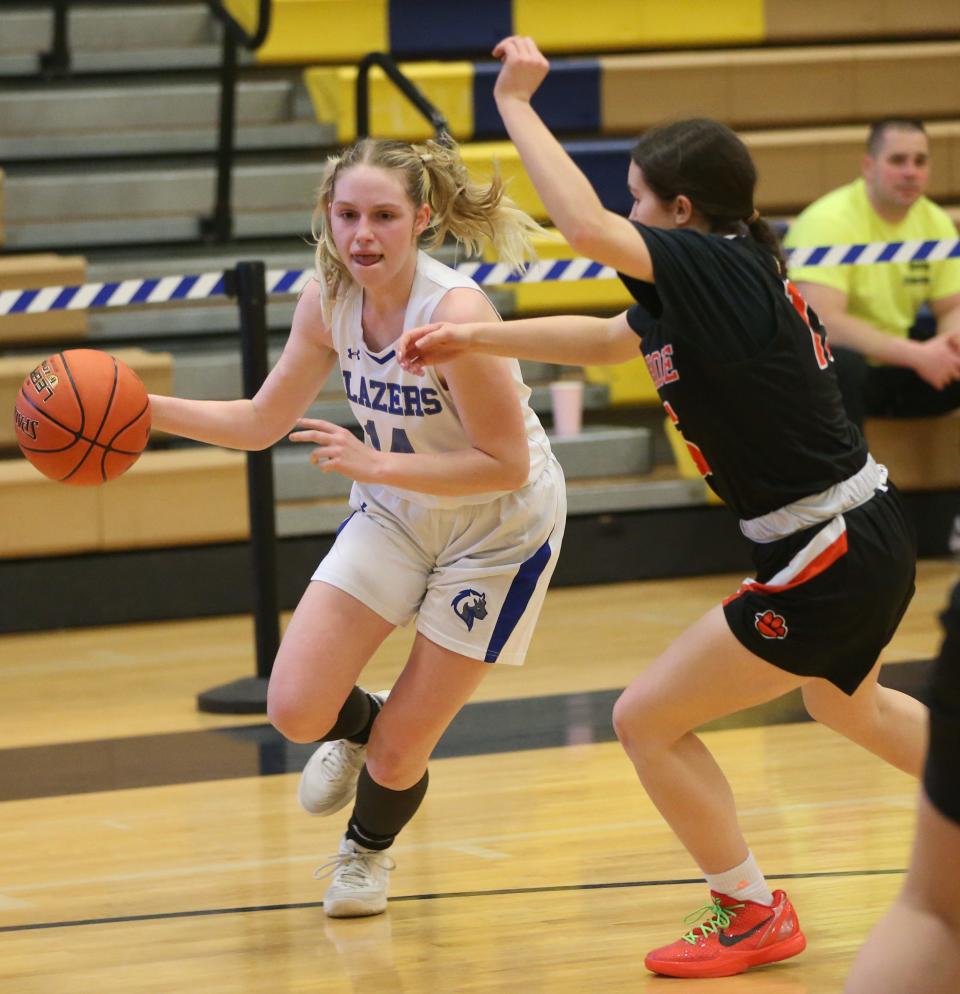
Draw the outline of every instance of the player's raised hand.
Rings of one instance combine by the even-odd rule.
[[[501,60],[502,66],[494,87],[494,96],[496,100],[513,97],[528,102],[549,71],[549,63],[530,37],[513,35],[501,40],[492,51],[493,56]]]
[[[469,351],[471,342],[471,326],[440,322],[411,329],[403,333],[397,345],[397,357],[401,367],[418,375],[423,375],[425,366],[439,364],[455,359]]]

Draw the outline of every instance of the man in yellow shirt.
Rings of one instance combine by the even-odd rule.
[[[932,416],[960,407],[960,259],[859,265],[790,267],[791,278],[826,327],[845,404],[850,418],[861,427],[865,416]],[[872,126],[860,179],[824,195],[804,210],[791,225],[785,240],[786,248],[957,238],[957,229],[943,210],[924,196],[930,175],[929,143],[921,121],[888,119]],[[921,309],[928,313],[926,340],[915,326]]]

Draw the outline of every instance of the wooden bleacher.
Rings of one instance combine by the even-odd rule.
[[[674,4],[600,0],[586,25],[574,0],[512,0],[508,25],[495,20],[495,5],[474,5],[472,17],[451,21],[452,5],[431,0],[414,5],[378,0],[276,0],[274,35],[256,57],[274,89],[254,92],[258,66],[245,69],[250,90],[240,96],[253,115],[241,125],[240,145],[246,152],[235,173],[236,240],[227,250],[237,259],[267,239],[284,239],[284,257],[302,251],[304,267],[311,261],[301,242],[324,148],[307,146],[352,137],[354,69],[343,64],[377,48],[420,61],[409,63],[410,73],[446,113],[476,174],[488,175],[497,162],[522,206],[547,221],[490,104],[495,70],[488,48],[513,29],[541,39],[555,62],[556,94],[544,103],[543,114],[558,128],[612,210],[627,210],[624,177],[631,135],[666,117],[713,115],[739,129],[757,161],[761,177],[759,200],[766,213],[787,218],[817,196],[857,175],[868,120],[894,112],[928,118],[935,165],[933,197],[960,204],[960,8],[937,0],[917,0],[907,8],[856,0],[840,5],[820,0],[750,0],[734,6],[700,4],[698,18],[679,18]],[[84,282],[84,257],[96,253],[101,276],[110,258],[130,276],[130,247],[144,263],[137,275],[149,278],[151,257],[167,274],[185,243],[197,239],[197,219],[208,207],[214,168],[197,160],[185,163],[175,156],[201,150],[207,121],[191,103],[191,125],[182,132],[164,120],[143,122],[139,111],[113,130],[57,131],[58,93],[46,82],[47,101],[37,99],[38,136],[50,154],[37,174],[22,166],[0,183],[0,234],[11,251],[37,253],[24,260],[0,255],[0,289]],[[242,454],[210,449],[156,449],[118,481],[94,490],[62,487],[45,480],[22,460],[0,460],[0,497],[5,555],[9,558],[242,541],[247,529]],[[957,418],[868,424],[870,442],[902,488],[959,487]],[[107,68],[131,72],[131,108],[171,104],[180,79],[154,92],[124,34],[110,40],[111,11],[77,8],[77,72]],[[74,312],[0,319],[1,371],[65,344],[116,349],[113,339],[91,337],[102,318]],[[516,286],[496,294],[505,314],[617,310],[630,302],[617,282]],[[203,31],[204,11],[184,4],[178,25],[161,28],[161,10],[139,10],[159,39],[143,68],[210,66],[213,33]],[[191,337],[210,336],[209,307],[203,325],[180,321],[168,335],[138,341],[135,311],[123,344],[167,355],[166,380],[147,387],[163,393],[200,358]],[[595,372],[607,401],[655,408],[656,396],[640,363]],[[417,138],[427,133],[374,71],[373,125],[377,133]],[[25,66],[14,45],[18,23],[32,23],[30,38],[47,37],[34,23],[41,12],[16,14],[0,44],[0,66]],[[296,487],[280,506],[281,521],[317,513]],[[299,80],[302,73],[313,97],[315,121],[304,120]],[[341,416],[334,386],[319,399],[324,413]],[[0,378],[0,395],[11,399],[23,372]],[[250,100],[281,108],[280,116],[257,118]],[[236,366],[235,343],[222,334],[223,363]],[[544,242],[543,259],[569,254],[566,244]],[[335,9],[340,31],[303,30],[328,20]],[[104,158],[77,170],[71,155]],[[138,161],[117,166],[111,159],[136,150]],[[17,135],[28,163],[31,134]],[[0,445],[12,445],[12,427],[0,433]],[[235,9],[251,12],[255,4],[236,0]],[[133,359],[145,379],[147,359]]]

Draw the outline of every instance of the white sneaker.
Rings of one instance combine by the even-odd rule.
[[[355,795],[358,778],[364,764],[367,746],[342,739],[322,743],[308,761],[301,775],[298,792],[300,804],[308,813],[326,816],[340,810],[352,800]],[[380,701],[381,708],[388,695],[389,691],[370,694]]]
[[[368,850],[344,836],[340,842],[338,855],[318,869],[314,875],[318,880],[333,874],[333,880],[324,897],[324,910],[326,915],[333,918],[343,918],[369,916],[383,913],[387,906],[388,874],[397,864],[385,851]]]

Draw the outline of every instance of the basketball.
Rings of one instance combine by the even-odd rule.
[[[151,421],[149,401],[142,381],[127,365],[107,353],[88,349],[74,349],[58,353],[45,360],[25,377],[15,404],[15,429],[19,447],[27,459],[45,476],[64,483],[81,486],[102,484],[123,474],[137,459],[147,444]]]

